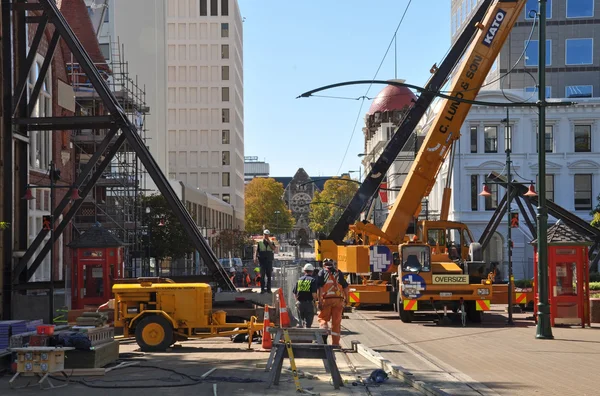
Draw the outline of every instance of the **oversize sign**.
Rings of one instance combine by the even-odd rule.
[[[433,275],[432,278],[432,284],[469,284],[469,276],[467,275]]]
[[[494,40],[498,31],[504,20],[506,15],[506,12],[500,9],[499,9],[482,42],[486,46],[490,47]]]

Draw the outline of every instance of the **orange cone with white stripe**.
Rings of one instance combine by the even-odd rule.
[[[284,297],[283,292],[281,288],[279,288],[279,294],[280,316],[280,325],[282,328],[285,327],[290,327],[291,324],[289,315],[287,310],[287,306]]]
[[[271,336],[269,332],[270,325],[269,310],[269,306],[265,305],[263,324],[262,349],[271,349],[272,347],[272,340]]]

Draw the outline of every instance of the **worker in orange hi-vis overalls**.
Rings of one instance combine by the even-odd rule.
[[[318,315],[319,324],[321,329],[328,329],[328,323],[331,319],[331,324],[332,345],[339,346],[341,333],[341,323],[344,308],[348,299],[348,284],[344,277],[342,272],[336,269],[331,259],[325,259],[323,262],[323,268],[319,273],[317,277],[318,295],[318,307],[320,311]]]

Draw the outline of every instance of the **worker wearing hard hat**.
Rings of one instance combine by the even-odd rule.
[[[335,268],[333,260],[326,258],[323,262],[323,268],[319,273],[317,277],[319,307],[320,311],[318,316],[320,328],[325,329],[329,328],[328,322],[331,320],[331,324],[332,345],[339,346],[341,333],[341,323],[344,308],[348,299],[348,284],[342,272]]]
[[[255,267],[254,270],[254,276],[255,274],[254,281],[254,285],[259,287],[261,286],[261,282],[260,267]]]
[[[313,275],[314,268],[312,264],[308,263],[303,267],[304,275],[300,277],[293,289],[293,293],[296,299],[296,305],[300,322],[299,327],[311,328],[315,314],[315,303],[317,299],[317,283]]]
[[[261,294],[265,293],[271,293],[271,279],[273,268],[274,255],[276,251],[276,246],[270,239],[270,231],[266,228],[263,233],[263,240],[258,241],[254,253],[254,263],[260,263],[261,285]]]

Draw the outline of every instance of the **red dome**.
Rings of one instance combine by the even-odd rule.
[[[377,112],[383,112],[388,111],[401,110],[407,106],[411,108],[413,101],[417,99],[413,92],[409,88],[396,86],[388,85],[376,96],[371,105],[368,114],[373,114]],[[398,80],[399,82],[403,82],[403,80]]]

